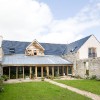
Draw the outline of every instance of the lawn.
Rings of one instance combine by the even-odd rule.
[[[100,81],[92,80],[57,80],[57,82],[63,83],[73,87],[79,88],[79,89],[88,91],[93,93],[98,94],[100,95]]]
[[[6,84],[4,85],[5,91],[1,93],[0,94],[0,100],[91,100],[88,98],[83,96],[76,93],[70,91],[66,89],[61,88],[59,87],[46,82],[31,82],[27,83],[22,83],[10,84]]]

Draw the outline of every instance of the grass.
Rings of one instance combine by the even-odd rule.
[[[31,82],[27,83],[22,83],[10,84],[6,84],[4,85],[5,91],[1,93],[0,94],[0,100],[56,100],[54,99],[59,100],[90,100],[90,99],[86,97],[70,91],[66,89],[61,88],[59,87],[46,82]]]
[[[68,85],[79,89],[88,91],[92,93],[99,94],[100,96],[100,81],[92,80],[57,80],[57,82],[63,83]]]

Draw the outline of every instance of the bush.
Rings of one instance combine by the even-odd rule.
[[[7,75],[2,75],[4,76],[1,76],[5,82],[6,81],[9,79]]]
[[[41,81],[44,81],[45,78],[43,77],[42,76]]]
[[[100,76],[97,76],[96,79],[98,81],[100,81]]]
[[[96,75],[91,75],[93,76],[89,79],[94,80],[96,79]]]
[[[4,91],[3,84],[3,79],[4,78],[0,77],[0,92]]]

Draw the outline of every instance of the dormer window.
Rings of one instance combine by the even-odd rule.
[[[9,48],[9,53],[13,54],[14,52],[15,54],[15,48]]]
[[[44,55],[44,48],[39,44],[37,40],[35,40],[29,44],[26,48],[25,54],[28,56],[32,56],[39,55],[37,56],[41,55]]]

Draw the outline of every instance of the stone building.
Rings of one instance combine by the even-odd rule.
[[[60,44],[44,43],[40,43],[36,40],[32,41],[31,43],[29,42],[11,41],[7,40],[3,40],[3,39],[4,38],[0,37],[0,74],[3,75],[8,75],[9,77],[9,79],[25,78],[27,77],[32,78],[34,74],[35,77],[45,77],[50,75],[55,76],[63,76],[67,75],[74,76],[79,76],[83,78],[84,78],[88,75],[90,77],[93,75],[100,76],[100,69],[99,65],[100,61],[100,44],[99,42],[94,35],[91,35],[84,38],[69,44]]]
[[[72,62],[73,62],[73,66],[74,70],[73,75],[75,76],[79,76],[83,78],[88,77],[86,76],[92,77],[93,75],[100,76],[100,43],[94,35],[90,35],[90,36],[84,38],[69,44],[67,46],[62,56],[63,58],[68,60]]]

